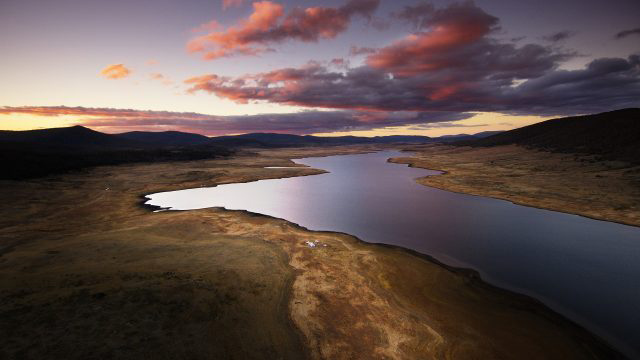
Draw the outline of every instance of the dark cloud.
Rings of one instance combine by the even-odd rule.
[[[528,80],[511,91],[503,92],[502,97],[508,104],[502,110],[506,112],[525,113],[544,115],[590,113],[628,107],[640,107],[640,56],[633,55],[626,59],[620,58],[602,58],[593,60],[584,69],[574,70],[556,70],[534,79]]]
[[[340,58],[335,58],[329,61],[330,66],[331,65],[340,68],[349,68],[350,63],[348,59]]]
[[[488,14],[471,2],[463,2],[439,9],[425,3],[405,10],[395,15],[412,22],[420,29],[404,39],[379,49],[352,47],[351,54],[368,53],[365,66],[335,71],[315,61],[298,68],[287,68],[233,78],[210,74],[185,80],[191,92],[203,91],[241,103],[260,101],[299,106],[366,111],[435,111],[450,112],[493,111],[518,114],[539,115],[561,115],[606,110],[628,106],[638,106],[640,76],[638,70],[637,57],[593,60],[586,68],[577,70],[557,70],[560,64],[576,55],[564,51],[555,46],[516,43],[490,37],[499,26],[498,19]],[[569,35],[563,33],[553,38],[560,39]]]
[[[456,3],[441,9],[437,9],[427,4],[405,9],[399,16],[415,23],[419,30],[403,39],[381,49],[367,57],[367,64],[372,67],[390,72],[397,76],[412,76],[444,70],[456,70],[461,74],[465,71],[503,73],[507,72],[516,73],[541,64],[540,57],[546,58],[547,64],[552,66],[558,59],[550,50],[538,45],[528,45],[519,49],[512,43],[503,43],[488,36],[499,27],[498,19],[479,8],[472,2]],[[524,57],[534,55],[532,61],[527,61]]]
[[[393,16],[399,19],[405,20],[413,24],[417,28],[421,28],[426,27],[427,20],[435,10],[435,6],[429,2],[423,1],[416,5],[410,6],[406,6],[400,11],[393,14]]]
[[[460,128],[467,128],[482,127],[490,125],[488,124],[462,124],[455,122],[438,122],[434,123],[428,123],[408,126],[408,130],[420,131],[424,130],[428,130],[436,128],[447,128],[451,127]]]
[[[474,1],[465,1],[463,2],[455,2],[444,8],[437,8],[429,2],[423,2],[414,6],[407,6],[401,11],[395,14],[396,17],[407,21],[413,24],[418,31],[429,30],[435,35],[439,35],[440,30],[451,34],[456,33],[474,37],[474,35],[481,36],[492,30],[497,30],[499,19],[487,13],[483,10],[475,5]],[[476,34],[471,34],[474,30],[479,32]]]
[[[142,111],[127,109],[95,108],[53,106],[49,107],[0,107],[0,114],[27,114],[44,116],[74,115],[80,118],[78,124],[109,132],[120,132],[136,130],[158,131],[163,130],[177,130],[212,135],[220,135],[234,133],[261,132],[275,132],[301,134],[342,131],[367,130],[387,127],[457,121],[471,117],[472,113],[440,112],[417,112],[317,111],[306,111],[295,113],[224,116],[210,115],[188,112]]]
[[[246,103],[253,100],[260,100],[291,105],[345,109],[396,111],[408,110],[417,111],[424,110],[425,95],[421,90],[425,84],[417,78],[394,79],[385,73],[366,66],[350,69],[344,72],[331,71],[326,67],[316,63],[311,63],[304,67],[280,69],[265,73],[250,75],[240,78],[226,78],[213,75],[207,75],[188,79],[184,81],[190,86],[188,92],[204,91],[241,103]]]
[[[367,66],[352,68],[344,72],[332,71],[320,64],[310,64],[301,68],[289,68],[237,78],[223,78],[212,75],[194,78],[187,80],[191,92],[204,91],[242,103],[257,100],[298,106],[377,111],[436,111],[453,112],[492,111],[518,114],[541,115],[556,115],[593,112],[638,105],[640,97],[640,72],[637,55],[629,58],[595,59],[586,68],[572,71],[554,69],[554,63],[535,46],[529,48],[525,46],[517,55],[495,60],[496,64],[486,64],[489,69],[501,64],[507,68],[503,71],[470,70],[461,74],[444,69],[410,77],[395,77],[383,71]],[[513,79],[526,79],[517,86]]]
[[[389,29],[391,25],[391,22],[387,19],[379,17],[371,17],[369,24],[375,29],[379,31],[384,31]]]
[[[550,34],[542,37],[543,40],[554,43],[560,42],[565,40],[573,36],[574,34],[573,32],[566,30],[562,31],[561,31]]]
[[[371,54],[376,52],[377,49],[369,47],[365,47],[351,46],[350,49],[349,54],[350,56],[367,55]]]
[[[618,32],[615,36],[616,39],[621,39],[631,35],[640,35],[640,27],[638,28],[636,28],[622,31]]]

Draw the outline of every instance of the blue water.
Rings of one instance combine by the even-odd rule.
[[[367,242],[393,244],[430,255],[447,264],[475,269],[490,283],[536,297],[552,308],[596,333],[632,358],[640,357],[640,228],[590,219],[573,215],[516,205],[506,201],[449,192],[416,184],[415,178],[439,173],[386,162],[387,158],[407,155],[396,151],[384,151],[378,153],[298,159],[297,163],[330,171],[326,174],[225,185],[152,194],[148,204],[179,210],[221,207],[246,210],[282,218],[314,230],[327,230],[349,233]]]

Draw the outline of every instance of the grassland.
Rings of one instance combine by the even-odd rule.
[[[640,165],[619,161],[598,160],[593,156],[558,153],[536,150],[514,145],[499,146],[486,148],[436,145],[406,147],[413,153],[403,158],[396,158],[391,161],[418,167],[446,171],[445,175],[420,178],[418,182],[425,185],[452,191],[504,199],[519,204],[570,213],[597,219],[616,222],[640,227]]]
[[[598,339],[529,298],[495,288],[479,280],[473,272],[444,267],[426,257],[398,248],[367,244],[347,234],[309,231],[287,221],[244,212],[220,209],[154,212],[140,205],[142,195],[160,191],[291,176],[312,175],[323,171],[314,169],[267,169],[263,167],[292,165],[290,158],[370,151],[372,146],[270,150],[223,159],[101,167],[74,173],[24,181],[1,181],[0,188],[3,204],[0,219],[0,319],[0,358],[13,359],[392,359],[610,359],[619,356]],[[323,246],[307,247],[307,240]]]

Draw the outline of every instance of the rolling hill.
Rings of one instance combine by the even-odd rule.
[[[80,126],[73,127],[23,131],[0,131],[0,160],[3,166],[0,179],[12,179],[16,180],[66,172],[95,166],[142,162],[159,162],[207,159],[230,155],[232,151],[214,144],[176,146],[176,141],[165,146],[160,140],[155,142],[102,133]]]
[[[407,135],[398,135],[367,137],[350,136],[324,137],[309,135],[300,135],[273,133],[252,133],[237,135],[210,137],[199,134],[174,131],[153,132],[147,131],[137,131],[114,134],[103,133],[80,126],[22,131],[0,131],[0,143],[20,143],[38,147],[90,148],[103,149],[125,148],[176,147],[214,145],[230,147],[284,147],[307,146],[329,146],[363,144],[420,144],[436,142],[448,142],[480,138],[497,132],[485,132],[472,135],[465,134],[444,136],[433,138],[427,136]]]
[[[640,163],[640,108],[630,108],[590,115],[577,116],[553,119],[479,139],[456,142],[455,145],[470,146],[481,146],[485,147],[514,144],[554,152],[573,153],[595,155],[607,160],[619,160],[634,163]]]
[[[25,145],[36,147],[93,148],[107,149],[116,148],[136,147],[142,145],[135,141],[103,133],[81,126],[74,126],[70,127],[55,128],[21,131],[0,131],[0,143],[4,144]]]
[[[154,132],[132,131],[134,132],[129,132],[117,134],[114,135],[119,138],[146,144],[158,146],[177,146],[200,145],[210,143],[210,138],[206,136],[198,134],[175,131]]]

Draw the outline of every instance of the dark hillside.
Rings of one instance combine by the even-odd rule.
[[[80,126],[72,126],[74,127],[55,128],[34,130],[22,131],[0,131],[0,143],[29,144],[37,144],[37,146],[52,146],[93,148],[100,148],[102,149],[109,148],[135,147],[141,145],[135,141],[117,137],[113,135],[103,133]]]
[[[74,127],[24,131],[0,131],[0,159],[3,168],[0,174],[0,179],[11,179],[15,180],[38,177],[96,166],[141,162],[155,162],[178,161],[206,159],[229,155],[233,152],[217,145],[162,146],[102,133],[79,126]]]
[[[115,134],[116,137],[133,141],[159,146],[177,146],[200,145],[209,143],[210,138],[206,136],[198,134],[175,131],[154,132],[134,131],[119,134]]]
[[[597,155],[604,159],[640,163],[640,108],[630,108],[597,114],[554,119],[497,134],[481,139],[457,142],[456,145],[473,146],[493,146],[515,144],[554,152],[575,153]]]

